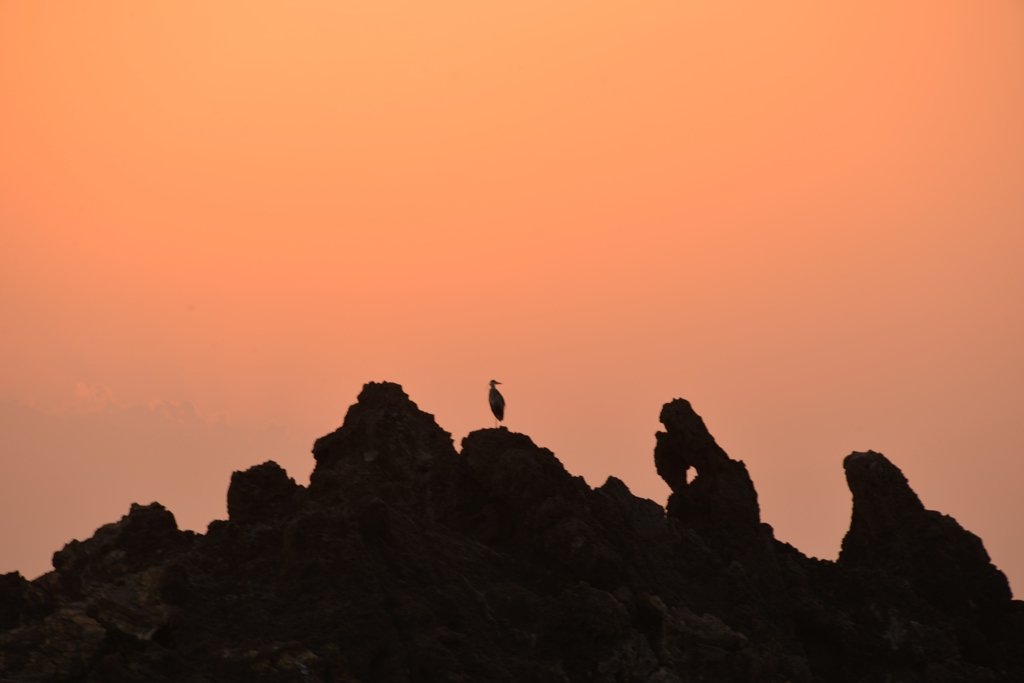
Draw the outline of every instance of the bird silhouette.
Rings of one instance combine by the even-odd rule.
[[[501,383],[494,380],[490,380],[489,403],[496,420],[495,426],[497,427],[499,422],[503,420],[505,404],[504,399],[500,392],[496,389],[496,385]]]

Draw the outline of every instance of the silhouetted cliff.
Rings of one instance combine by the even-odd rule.
[[[54,571],[30,583],[16,573],[0,576],[0,678],[4,681],[198,681],[395,682],[471,681],[772,682],[1024,681],[1024,603],[1012,600],[1006,579],[990,562],[980,540],[948,517],[924,508],[899,470],[880,453],[853,453],[844,462],[854,502],[851,527],[837,563],[812,559],[776,539],[760,519],[756,492],[744,465],[727,457],[686,400],[676,400],[663,407],[654,464],[673,491],[666,510],[634,495],[614,476],[596,490],[569,474],[551,452],[504,428],[472,432],[457,452],[449,436],[396,385],[370,383],[350,409],[341,428],[315,442],[316,467],[308,488],[299,486],[273,461],[233,474],[228,492],[229,520],[212,522],[205,536],[178,530],[173,515],[158,504],[133,505],[128,515],[54,554]]]

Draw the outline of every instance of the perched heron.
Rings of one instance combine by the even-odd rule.
[[[498,425],[497,423],[503,420],[505,403],[504,399],[495,386],[502,383],[492,380],[490,381],[489,402],[490,406],[493,413],[496,418],[496,428]]]

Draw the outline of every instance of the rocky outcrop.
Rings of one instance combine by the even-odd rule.
[[[295,512],[302,504],[306,497],[306,489],[300,486],[275,462],[269,461],[242,472],[233,472],[228,490],[227,503],[229,519],[242,524],[263,522],[271,523],[275,520],[284,518]]]
[[[853,521],[838,562],[817,561],[778,541],[760,520],[755,489],[743,463],[728,458],[687,401],[675,400],[663,409],[654,464],[673,490],[667,509],[635,496],[614,476],[594,490],[565,470],[553,453],[504,428],[473,431],[456,451],[450,437],[396,385],[370,383],[337,431],[315,442],[316,467],[308,487],[299,486],[273,461],[233,474],[228,491],[229,519],[213,522],[203,536],[178,530],[172,514],[157,504],[132,507],[127,516],[54,554],[54,571],[30,583],[15,573],[0,577],[0,681],[326,681],[366,682],[492,681],[686,683],[692,681],[911,682],[1024,680],[1024,614],[976,538],[950,518],[925,510],[897,468],[879,454],[852,454],[845,463],[854,501]]]
[[[655,451],[655,464],[658,472],[673,491],[667,503],[667,514],[678,519],[711,544],[725,560],[747,559],[763,563],[770,548],[771,531],[761,525],[756,491],[744,464],[731,459],[718,445],[688,401],[678,398],[662,407],[660,420],[667,430],[658,433]]]
[[[994,614],[1008,609],[1012,597],[1005,575],[993,566],[980,538],[962,528],[953,518],[931,510],[926,510],[899,469],[881,454],[870,452],[847,455],[844,464],[849,486],[855,497],[850,529],[843,541],[839,562],[841,566],[880,570],[892,573],[911,582],[923,597],[952,614]]]
[[[914,593],[953,622],[959,647],[971,661],[996,667],[1019,657],[1024,650],[1024,631],[1020,631],[1020,622],[1007,616],[1020,614],[1021,603],[1014,602],[1005,575],[992,564],[980,538],[964,529],[951,517],[925,508],[900,470],[881,454],[870,451],[848,455],[843,462],[854,501],[850,530],[844,538],[838,564],[842,568],[879,572],[907,582]]]

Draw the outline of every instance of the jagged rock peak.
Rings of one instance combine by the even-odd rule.
[[[529,436],[500,427],[496,429],[482,429],[470,433],[462,441],[462,454],[465,465],[473,474],[477,481],[494,496],[510,496],[515,499],[541,501],[550,496],[580,497],[589,488],[581,478],[572,476],[550,450],[536,446]]]
[[[554,456],[548,449],[540,449],[528,435],[511,431],[503,426],[495,428],[485,428],[470,432],[461,442],[461,449],[464,454],[476,453],[479,457],[484,457],[488,454],[503,452],[511,450],[529,451],[542,450]]]
[[[853,507],[850,528],[843,541],[840,561],[848,565],[875,567],[899,563],[909,548],[906,525],[927,512],[900,469],[879,452],[852,452],[843,461],[849,488],[853,497]]]
[[[130,511],[120,521],[108,524],[98,529],[93,537],[85,541],[72,540],[61,550],[54,553],[53,566],[57,571],[77,572],[97,556],[104,555],[113,551],[122,551],[128,560],[145,563],[153,553],[159,553],[166,544],[179,542],[183,534],[178,528],[174,515],[160,504],[155,502],[148,505],[131,504]]]
[[[462,442],[461,463],[467,482],[442,496],[447,500],[457,502],[458,509],[450,508],[445,516],[448,523],[493,546],[529,548],[548,557],[550,568],[547,580],[560,584],[579,579],[601,589],[612,590],[619,585],[624,562],[616,549],[604,539],[589,502],[593,492],[581,477],[571,475],[550,450],[535,445],[530,437],[501,428],[472,431]]]
[[[757,495],[744,463],[731,459],[717,443],[689,402],[683,399],[676,399],[662,407],[660,418],[667,430],[656,434],[655,463],[658,472],[673,491],[667,505],[667,515],[677,518],[707,539],[720,539],[719,551],[729,558],[736,557],[762,533]],[[688,481],[688,472],[691,467],[696,470],[696,476]]]
[[[712,470],[720,469],[720,463],[730,460],[724,451],[720,448],[700,417],[693,409],[689,401],[682,399],[676,399],[663,406],[659,419],[666,428],[666,432],[658,434],[658,444],[671,442],[673,448],[656,451],[655,462],[658,472],[673,491],[686,489],[687,483],[687,472],[690,467],[696,467],[700,473],[708,473]]]
[[[849,487],[854,497],[854,516],[870,518],[877,523],[885,523],[900,515],[923,510],[924,506],[899,468],[892,464],[884,455],[870,450],[866,452],[853,452],[844,459],[844,465]]]
[[[433,415],[421,411],[398,384],[387,382],[365,384],[356,402],[349,408],[342,427],[316,441],[312,450],[319,469],[332,467],[342,458],[369,463],[381,459],[382,465],[393,471],[419,469],[428,464],[439,454],[455,454],[451,434],[438,426]]]
[[[298,485],[275,461],[268,461],[244,471],[233,471],[227,497],[228,517],[233,521],[243,523],[266,521],[278,519],[292,511],[299,505],[305,489]]]
[[[998,611],[1007,607],[1011,598],[1008,582],[1002,572],[993,566],[980,538],[963,528],[951,517],[925,508],[901,471],[882,454],[869,451],[852,453],[843,460],[847,479],[853,498],[853,509],[850,529],[844,538],[838,564],[846,567],[888,571],[909,581],[926,599],[952,613],[969,613],[977,609]]]

